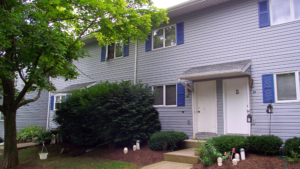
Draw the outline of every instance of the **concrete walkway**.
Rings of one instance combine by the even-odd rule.
[[[144,167],[141,169],[190,169],[194,166],[191,164],[182,163],[174,162],[167,161],[163,161],[161,162],[160,162],[150,165]]]
[[[36,143],[30,142],[26,143],[21,143],[17,144],[17,149],[21,149],[34,146],[36,145]],[[0,147],[0,154],[3,154],[4,152],[4,146]]]

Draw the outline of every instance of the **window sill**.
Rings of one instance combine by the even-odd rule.
[[[178,46],[176,45],[178,44],[170,46],[158,48],[154,49],[153,47],[152,51],[154,51],[167,48]]]
[[[271,22],[270,26],[275,26],[288,23],[296,21],[299,21],[300,19],[296,19],[294,20],[293,20],[281,23],[273,24]]]
[[[177,107],[177,105],[165,105],[167,106],[161,105],[153,105],[153,107]]]
[[[293,103],[300,102],[299,100],[292,100],[278,101],[278,100],[274,103]]]

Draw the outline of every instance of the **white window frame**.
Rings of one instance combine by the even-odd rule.
[[[169,25],[164,27],[158,28],[152,31],[152,50],[156,50],[170,47],[177,46],[177,31],[176,24],[172,24],[174,25]],[[176,43],[175,45],[171,45],[166,47],[165,44],[165,28],[173,26],[175,27],[175,37]],[[154,49],[154,31],[159,30],[159,29],[163,29],[163,47],[158,48]]]
[[[158,85],[152,86],[152,91],[154,91],[154,87],[164,86],[163,87],[163,105],[153,105],[153,107],[177,107],[177,84],[167,84],[165,85]],[[176,87],[175,91],[176,93],[176,104],[174,105],[166,105],[166,86],[170,86],[171,85],[175,85]]]
[[[124,45],[120,40],[119,42],[115,42],[114,45],[114,59],[123,58],[124,56],[124,52],[123,50],[122,53],[122,56],[118,57],[116,57],[116,43],[121,43],[122,45],[122,47],[124,51],[124,46]],[[106,45],[106,54],[105,61],[108,61],[108,46],[110,45]],[[128,44],[129,46],[129,43]]]
[[[273,74],[274,80],[274,89],[275,99],[275,103],[285,103],[294,102],[298,102],[300,101],[300,97],[299,93],[300,89],[299,82],[300,78],[299,80],[299,71],[292,71],[290,72],[285,72],[275,73]],[[289,73],[295,73],[295,77],[296,93],[296,98],[298,99],[294,100],[278,100],[277,85],[277,75],[282,74],[287,74]]]
[[[53,103],[54,101],[53,105],[53,109],[54,111],[57,110],[56,107],[56,97],[59,96],[60,96],[60,100],[61,100],[61,97],[64,96],[65,96],[67,100],[67,95],[69,94],[65,93],[62,93],[64,94],[56,94],[54,95],[54,99]],[[62,102],[60,102],[60,103],[61,103]]]
[[[290,0],[290,5],[291,11],[290,15],[291,13],[291,19],[290,21],[274,24],[273,22],[272,7],[271,2],[272,4],[272,0],[269,0],[269,4],[270,16],[270,22],[271,26],[276,25],[282,24],[295,21],[298,20],[300,20],[300,17],[299,19],[295,19],[295,13],[294,9],[295,11],[294,4],[294,0]]]
[[[0,121],[4,121],[4,119],[1,119],[1,117],[3,113],[0,111]],[[4,116],[3,115],[3,117],[4,117]]]

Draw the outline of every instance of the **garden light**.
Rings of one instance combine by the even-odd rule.
[[[222,166],[222,158],[220,157],[217,158],[218,166]]]
[[[137,150],[140,150],[140,141],[138,140],[137,139],[136,144]]]
[[[237,165],[237,162],[239,162],[235,159],[232,160],[233,165]]]
[[[235,159],[238,161],[240,161],[240,157],[238,153],[235,154]]]
[[[136,151],[137,147],[135,144],[133,147],[133,151]]]
[[[128,148],[126,146],[124,149],[124,154],[127,154],[128,152]]]
[[[241,160],[245,160],[245,151],[242,147],[240,150],[241,158]]]

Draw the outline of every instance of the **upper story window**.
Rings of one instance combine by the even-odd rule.
[[[276,102],[284,102],[299,101],[299,73],[297,70],[296,72],[282,73],[280,73],[274,74],[275,92],[275,96]]]
[[[171,25],[171,26],[166,27],[154,30],[153,33],[153,49],[164,48],[164,47],[175,46],[176,44],[176,27],[175,25]]]
[[[110,60],[111,59],[123,57],[123,46],[122,42],[117,42],[115,43],[114,43],[110,45],[107,46],[108,51],[107,54],[107,58],[106,56],[107,60]]]
[[[55,95],[54,98],[54,104],[55,102],[54,106],[54,110],[59,109],[63,106],[67,99],[67,94],[57,94],[59,95]]]
[[[300,19],[300,0],[270,0],[270,11],[271,23],[272,25],[277,24],[283,23],[295,20]]]
[[[174,84],[175,85],[170,85],[154,86],[153,88],[155,92],[154,97],[154,106],[176,106],[177,104],[177,98],[176,85]]]

